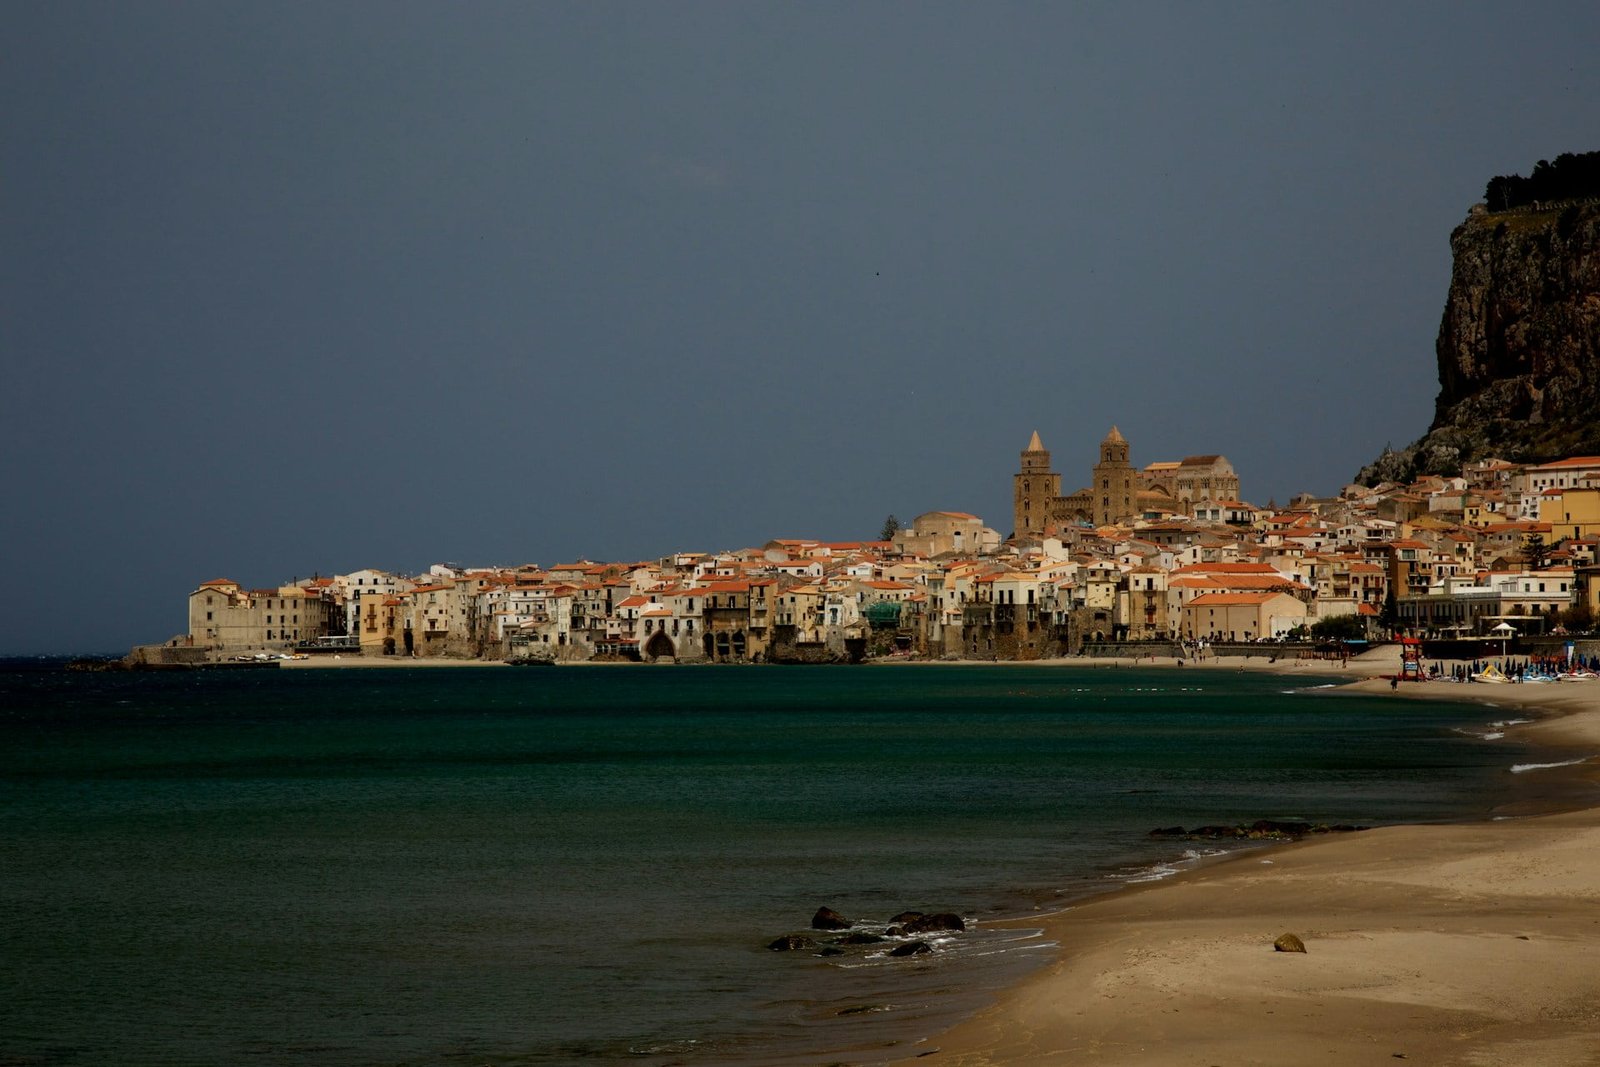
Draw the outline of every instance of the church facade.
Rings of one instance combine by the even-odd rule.
[[[1051,469],[1050,456],[1036,430],[1021,455],[1020,469],[1014,477],[1014,536],[1035,538],[1071,525],[1105,526],[1127,523],[1145,514],[1164,512],[1191,514],[1197,501],[1238,501],[1240,480],[1225,457],[1218,455],[1190,456],[1179,462],[1154,463],[1139,471],[1131,463],[1129,442],[1115,425],[1101,442],[1089,485],[1068,496],[1060,495],[1060,475]]]

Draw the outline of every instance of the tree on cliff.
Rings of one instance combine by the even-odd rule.
[[[1490,211],[1502,211],[1540,201],[1555,201],[1600,196],[1600,152],[1588,152],[1580,154],[1562,153],[1553,161],[1539,160],[1528,177],[1514,174],[1493,177],[1486,185],[1485,203]]]

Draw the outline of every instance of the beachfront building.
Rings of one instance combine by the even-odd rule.
[[[380,599],[374,596],[363,596],[360,601],[360,615],[352,633],[357,637],[361,655],[394,655],[398,653],[403,636],[402,603],[398,596],[391,596]]]
[[[1171,623],[1170,604],[1168,593],[1169,569],[1154,565],[1141,565],[1127,572],[1127,601],[1123,614],[1128,624],[1128,636],[1135,640],[1165,638],[1172,636],[1174,628]]]
[[[766,585],[755,586],[749,581],[710,581],[698,587],[703,596],[701,610],[703,621],[702,648],[704,657],[715,662],[744,662],[756,658],[765,652],[764,633],[760,648],[752,649],[752,600],[758,587],[763,603],[770,587]],[[764,605],[763,614],[769,610]]]
[[[343,622],[332,597],[319,588],[294,585],[246,591],[231,579],[215,579],[201,584],[189,597],[187,644],[221,652],[288,651],[298,644],[341,631]]]
[[[1251,641],[1280,638],[1307,622],[1307,606],[1300,598],[1281,592],[1214,592],[1195,597],[1184,606],[1182,620],[1183,636],[1188,639],[1202,639],[1214,641]]]
[[[412,587],[412,583],[404,578],[376,569],[368,568],[332,577],[336,594],[344,609],[346,634],[356,634],[359,620],[363,615],[363,603],[374,598],[380,605],[383,599],[397,596]]]

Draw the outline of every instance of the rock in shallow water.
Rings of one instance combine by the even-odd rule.
[[[923,941],[917,941],[898,946],[889,952],[889,956],[900,957],[932,953],[933,949],[929,944]]]
[[[810,938],[798,935],[786,935],[776,939],[767,946],[770,951],[795,951],[814,947],[814,942]]]
[[[1296,935],[1292,933],[1284,933],[1274,943],[1274,949],[1278,952],[1285,952],[1306,953],[1307,949],[1302,940]]]
[[[904,923],[902,927],[902,934],[907,935],[940,931],[963,931],[967,928],[961,916],[951,913],[940,913],[932,915],[925,915]]]
[[[841,930],[848,929],[853,925],[851,921],[829,907],[820,907],[814,916],[811,923],[812,929],[829,930]]]

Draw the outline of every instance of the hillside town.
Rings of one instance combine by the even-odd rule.
[[[1130,643],[1258,643],[1317,637],[1538,635],[1588,629],[1600,605],[1600,455],[1530,465],[1485,459],[1450,477],[1425,477],[1411,484],[1350,485],[1333,498],[1297,497],[1284,506],[1247,504],[1232,464],[1218,454],[1134,466],[1129,443],[1114,426],[1101,443],[1087,486],[1067,495],[1037,432],[1019,457],[1009,538],[966,511],[930,511],[901,526],[891,515],[879,540],[838,542],[784,537],[735,551],[684,551],[647,561],[480,567],[439,564],[416,576],[366,569],[252,589],[223,577],[202,582],[188,596],[188,632],[148,651],[151,658],[173,662],[316,654],[523,661],[842,662],[869,658],[1027,660],[1067,656]]]

